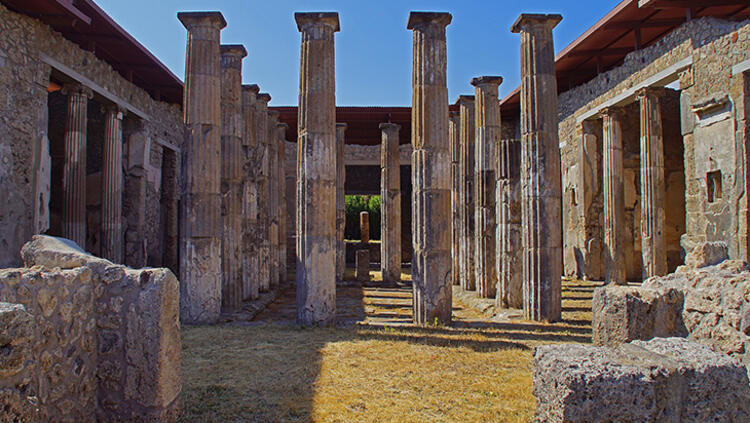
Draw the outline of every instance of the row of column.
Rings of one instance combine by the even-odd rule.
[[[177,15],[188,31],[184,109],[184,117],[189,135],[183,150],[184,176],[184,190],[181,214],[183,228],[180,241],[181,321],[188,323],[209,323],[217,320],[221,312],[238,310],[244,300],[257,298],[260,292],[266,291],[286,278],[286,239],[285,235],[286,208],[284,184],[285,125],[278,123],[278,112],[268,112],[269,94],[259,93],[258,85],[242,85],[242,60],[248,54],[242,45],[220,45],[220,31],[227,25],[220,12],[185,12]]]

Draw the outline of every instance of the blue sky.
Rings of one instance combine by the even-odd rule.
[[[474,93],[469,81],[473,77],[483,75],[502,75],[505,81],[500,88],[501,98],[519,85],[519,37],[508,30],[520,13],[561,13],[564,19],[555,30],[556,51],[560,51],[616,5],[621,0],[486,0],[482,1],[472,0],[275,0],[267,1],[243,0],[95,0],[98,4],[126,30],[148,48],[178,76],[184,78],[186,32],[176,17],[177,11],[196,10],[220,10],[229,24],[222,32],[222,44],[244,44],[249,53],[243,64],[243,83],[259,83],[261,90],[272,94],[272,105],[296,105],[298,100],[300,36],[293,19],[294,11],[338,11],[342,29],[336,36],[337,104],[343,106],[365,105],[408,106],[411,101],[412,32],[405,28],[410,10],[451,12],[454,21],[447,29],[449,98],[452,103],[458,95]]]

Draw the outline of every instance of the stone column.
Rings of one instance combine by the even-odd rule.
[[[449,13],[411,12],[406,28],[413,30],[412,127],[413,233],[414,254],[413,259],[413,315],[415,324],[450,324],[452,316],[450,221],[450,161],[448,135],[448,105],[446,81],[447,54],[446,49],[446,26],[453,20]]]
[[[102,174],[102,256],[115,263],[124,263],[123,218],[122,214],[123,174],[123,139],[122,122],[124,111],[118,106],[112,105],[105,108],[105,129],[103,151]]]
[[[338,13],[295,13],[295,19],[301,35],[301,56],[298,130],[297,249],[296,287],[297,291],[297,322],[303,325],[332,325],[335,321],[336,277],[336,166],[335,76],[334,34],[340,30]]]
[[[460,223],[459,246],[459,268],[460,272],[459,281],[463,290],[472,291],[476,289],[474,256],[475,245],[474,241],[475,237],[474,187],[475,155],[475,125],[474,96],[461,95],[456,102],[459,106],[459,182],[460,189],[459,198],[461,205],[459,219]]]
[[[345,134],[347,127],[347,123],[337,123],[336,126],[336,219],[337,239],[336,258],[336,281],[343,281],[346,264],[346,254],[345,231],[346,222],[345,199],[345,181],[346,177],[345,162]]]
[[[63,87],[62,93],[68,97],[67,104],[67,119],[64,139],[65,147],[65,158],[63,182],[63,201],[62,236],[77,243],[82,249],[86,249],[86,156],[87,134],[87,104],[93,94],[90,89],[79,84],[68,84]]]
[[[603,118],[603,189],[604,209],[605,279],[606,283],[623,284],[627,282],[625,269],[624,248],[624,236],[623,229],[625,224],[624,209],[623,162],[623,144],[620,111],[619,109],[605,109],[602,114]]]
[[[496,171],[497,165],[496,152],[501,136],[501,124],[498,88],[502,81],[502,77],[496,76],[483,76],[472,79],[471,83],[475,88],[476,107],[475,108],[476,124],[475,153],[475,170],[474,189],[476,202],[475,215],[475,237],[476,251],[475,255],[476,271],[476,286],[479,297],[484,298],[495,298],[497,286],[496,263]]]
[[[369,244],[370,239],[369,222],[369,213],[366,211],[361,211],[360,214],[360,227],[361,243],[365,245]]]
[[[461,207],[460,198],[460,180],[459,176],[460,150],[459,135],[460,113],[451,111],[449,114],[449,140],[451,160],[450,177],[451,175],[451,220],[452,224],[451,233],[451,250],[452,272],[451,280],[453,285],[460,285],[460,237],[461,233],[460,218],[460,211]]]
[[[663,93],[663,89],[653,88],[648,88],[639,92],[640,115],[641,187],[641,205],[642,221],[641,226],[643,265],[643,280],[655,276],[661,276],[667,274],[666,246],[664,230],[665,216],[665,190],[662,122],[659,96]]]
[[[499,308],[523,308],[523,281],[521,221],[522,217],[520,199],[519,175],[520,171],[520,144],[518,140],[505,138],[500,141],[498,151],[498,176],[496,192],[498,197],[497,213],[498,217],[497,239],[498,267],[497,273],[498,281],[498,291],[496,295],[496,303]]]
[[[382,123],[378,126],[381,130],[381,267],[383,282],[395,282],[400,281],[402,256],[401,241],[401,202],[399,137],[400,125],[389,123]]]
[[[177,17],[188,30],[185,85],[183,106],[185,123],[189,134],[183,149],[183,193],[181,201],[181,219],[182,226],[180,246],[181,318],[182,323],[211,323],[218,319],[221,308],[222,287],[221,270],[221,245],[222,231],[220,181],[221,173],[221,111],[220,30],[227,25],[220,12],[181,12]]]
[[[513,25],[511,32],[521,33],[521,120],[522,148],[521,160],[522,202],[524,314],[527,319],[541,321],[558,321],[561,317],[562,235],[562,218],[560,152],[558,139],[557,94],[552,30],[563,18],[559,15],[522,14]]]
[[[280,278],[279,266],[280,254],[279,211],[280,186],[278,167],[279,169],[278,154],[278,131],[277,127],[280,113],[274,110],[268,111],[268,121],[267,125],[268,129],[269,161],[269,208],[268,212],[269,218],[270,260],[270,284],[273,288],[278,285]]]
[[[278,228],[279,255],[278,266],[280,283],[284,283],[288,280],[287,257],[287,218],[288,212],[287,208],[286,187],[286,173],[285,169],[286,159],[286,133],[289,126],[285,123],[277,123],[277,148],[278,152],[277,157],[277,176],[279,197],[278,206],[279,223]]]
[[[248,55],[246,49],[241,45],[221,45],[221,110],[222,126],[221,149],[221,183],[223,230],[222,245],[222,307],[226,310],[235,310],[240,308],[243,298],[241,242],[243,213],[243,159],[242,140],[244,129],[242,109],[242,59]]]
[[[260,233],[258,199],[258,182],[262,159],[260,154],[263,150],[259,147],[256,131],[256,98],[260,88],[254,84],[252,85],[242,85],[242,107],[244,119],[243,155],[244,163],[243,172],[244,176],[243,193],[243,227],[242,250],[242,271],[243,299],[257,299],[259,295],[259,285],[260,263],[259,257]]]
[[[260,292],[268,292],[271,285],[272,266],[271,261],[271,235],[270,196],[271,150],[268,127],[268,102],[272,99],[268,93],[261,93],[256,96],[255,109],[255,120],[256,138],[258,145],[257,178],[258,231],[257,235],[258,245],[258,284]]]

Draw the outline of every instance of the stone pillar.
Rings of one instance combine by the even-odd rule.
[[[221,308],[222,287],[221,270],[221,245],[222,231],[220,182],[221,172],[221,111],[220,30],[227,25],[220,12],[181,12],[178,17],[188,31],[185,85],[183,109],[188,135],[183,151],[183,193],[181,201],[181,222],[182,226],[180,246],[181,318],[182,323],[211,323],[218,319]]]
[[[453,285],[460,285],[460,268],[461,264],[460,259],[460,242],[461,238],[460,211],[461,207],[460,198],[461,191],[459,174],[460,152],[459,134],[460,116],[459,112],[449,112],[449,139],[451,162],[450,174],[451,178],[451,220],[452,224],[451,233],[451,251],[452,271],[451,280]]]
[[[118,106],[113,105],[105,108],[105,129],[103,151],[102,174],[102,256],[115,263],[123,263],[124,259],[123,218],[122,212],[123,208],[122,196],[123,192],[123,138],[122,122],[124,111]]]
[[[256,139],[258,144],[257,181],[258,231],[257,235],[258,245],[258,284],[260,292],[268,292],[271,285],[272,266],[271,261],[271,235],[270,196],[271,150],[268,127],[268,102],[272,99],[268,93],[261,93],[256,96],[255,119]]]
[[[399,135],[400,125],[389,123],[382,123],[378,126],[381,130],[381,274],[384,282],[395,282],[400,281],[402,256],[401,241],[402,234],[401,229],[401,202],[400,169]]]
[[[496,173],[497,165],[496,152],[501,136],[501,121],[498,94],[498,88],[502,81],[502,77],[496,76],[483,76],[472,79],[471,83],[475,88],[476,103],[475,108],[476,124],[475,153],[475,168],[474,189],[476,202],[475,213],[475,240],[476,250],[475,257],[477,294],[482,298],[494,298],[497,290],[496,259]]]
[[[260,253],[260,236],[261,230],[259,222],[258,194],[260,171],[262,158],[260,154],[263,150],[259,147],[256,131],[256,99],[260,87],[253,85],[242,85],[242,107],[244,119],[243,155],[244,163],[243,172],[244,176],[243,193],[243,227],[242,250],[242,271],[243,299],[257,299],[259,295]]]
[[[63,183],[63,201],[62,236],[77,243],[82,249],[86,249],[86,155],[87,133],[87,104],[93,94],[90,89],[79,84],[68,84],[63,87],[62,93],[68,97],[67,106],[67,119],[64,139],[65,147],[65,157]]]
[[[243,213],[243,161],[242,138],[244,134],[242,107],[242,59],[248,55],[246,49],[240,45],[222,45],[220,49],[221,55],[221,116],[222,120],[221,155],[221,185],[223,226],[222,249],[222,307],[226,310],[235,310],[239,308],[243,299],[241,242]]]
[[[347,127],[347,123],[336,123],[336,130],[336,221],[337,237],[336,260],[336,281],[343,281],[346,264],[346,254],[345,231],[346,222],[345,199],[345,181],[346,177],[345,162],[345,134]]]
[[[274,287],[278,285],[280,278],[279,266],[280,252],[279,213],[280,186],[278,167],[279,169],[278,150],[278,131],[277,127],[280,113],[274,110],[268,111],[268,121],[267,126],[268,130],[269,162],[269,208],[268,212],[269,218],[270,260],[270,286]]]
[[[369,249],[362,249],[356,251],[355,264],[355,279],[359,281],[368,281],[369,279],[370,257],[370,253]]]
[[[338,13],[295,13],[295,19],[302,38],[301,45],[300,89],[298,113],[298,151],[297,158],[298,178],[297,201],[297,267],[296,272],[297,306],[297,322],[303,325],[332,325],[335,321],[336,272],[336,150],[334,34],[340,30]]]
[[[411,12],[407,28],[413,31],[412,126],[413,234],[413,315],[415,324],[450,324],[452,315],[451,258],[450,235],[450,161],[448,135],[448,105],[446,81],[447,54],[446,49],[446,26],[453,20],[449,13]]]
[[[278,266],[280,283],[285,283],[288,278],[288,270],[287,265],[288,261],[287,254],[287,218],[288,212],[287,208],[286,185],[286,173],[285,169],[286,161],[286,133],[289,126],[285,123],[277,123],[277,148],[278,152],[277,157],[277,176],[279,197],[278,204],[279,223],[278,228],[279,255]]]
[[[627,282],[625,269],[624,248],[624,236],[623,229],[625,225],[624,208],[623,163],[623,143],[620,110],[616,109],[604,109],[603,114],[603,185],[604,213],[604,238],[605,250],[604,254],[605,268],[605,283],[623,284]]]
[[[463,290],[470,291],[476,290],[474,254],[475,246],[474,193],[475,149],[475,125],[474,96],[461,95],[456,102],[459,106],[459,166],[459,184],[460,188],[459,199],[461,206],[459,217],[460,230],[459,237],[459,253],[460,269],[459,281]]]
[[[521,120],[522,148],[521,160],[522,202],[524,314],[527,319],[541,321],[558,321],[561,317],[562,235],[562,221],[560,152],[558,139],[557,94],[552,30],[563,18],[559,15],[522,14],[513,25],[511,32],[521,33]]]
[[[641,225],[643,266],[643,280],[655,276],[661,276],[667,274],[666,245],[664,230],[665,216],[665,190],[662,122],[659,97],[663,93],[663,89],[647,88],[639,92],[638,96],[640,107],[641,195],[641,205],[642,221]]]
[[[519,175],[520,171],[520,142],[516,139],[502,139],[499,144],[498,153],[498,176],[496,192],[498,197],[497,213],[498,217],[497,237],[498,267],[497,273],[498,281],[498,291],[496,295],[496,303],[499,308],[523,308],[523,281],[521,221],[522,217],[520,199]]]
[[[365,245],[369,244],[370,239],[369,220],[369,213],[366,211],[361,211],[360,214],[360,219],[359,226],[360,224],[361,243]]]

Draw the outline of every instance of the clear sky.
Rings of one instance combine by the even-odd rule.
[[[336,34],[336,66],[337,104],[341,106],[409,106],[411,101],[412,32],[405,28],[410,11],[447,11],[453,15],[453,23],[447,27],[449,100],[453,102],[459,94],[472,94],[471,78],[482,75],[500,75],[505,79],[500,88],[500,98],[519,86],[519,66],[520,42],[517,34],[512,34],[509,29],[520,13],[561,13],[564,19],[555,30],[556,51],[560,51],[614,7],[621,0],[278,0],[94,0],[113,18],[160,59],[180,78],[184,78],[186,31],[176,17],[177,11],[200,10],[220,10],[229,24],[222,32],[222,44],[244,44],[249,54],[243,63],[243,83],[256,83],[273,97],[270,105],[296,105],[298,101],[300,36],[293,18],[294,11],[338,11],[342,30]]]

